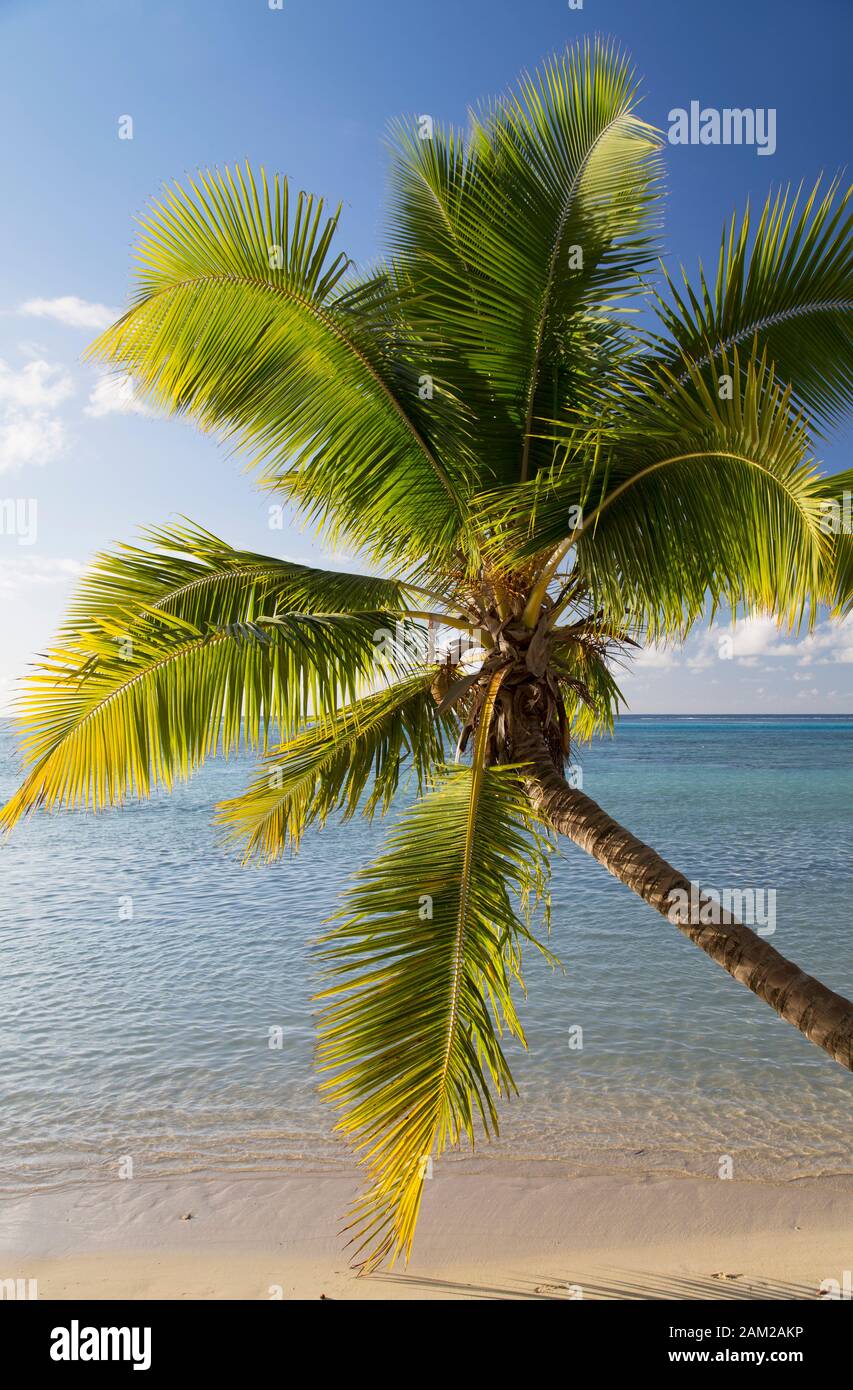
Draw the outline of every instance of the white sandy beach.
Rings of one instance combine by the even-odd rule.
[[[409,1266],[359,1279],[349,1268],[338,1230],[357,1183],[348,1176],[314,1174],[97,1182],[3,1198],[0,1204],[0,1276],[37,1279],[41,1299],[269,1299],[494,1299],[570,1298],[599,1299],[815,1299],[824,1279],[840,1279],[853,1263],[853,1176],[810,1178],[776,1183],[669,1177],[569,1176],[557,1164],[509,1165],[499,1171],[458,1163],[429,1182],[414,1256]]]

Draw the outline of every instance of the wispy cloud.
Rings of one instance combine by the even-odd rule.
[[[13,471],[27,465],[45,465],[61,455],[66,445],[66,433],[63,423],[55,417],[37,413],[29,415],[19,412],[9,412],[0,423],[0,473]]]
[[[0,360],[0,405],[16,408],[54,409],[75,392],[71,378],[64,368],[41,359],[28,362],[20,371],[14,371],[4,362]]]
[[[84,572],[85,566],[72,558],[45,558],[34,556],[17,556],[13,559],[0,558],[0,593],[7,596],[27,588],[71,584]]]
[[[93,418],[100,418],[113,413],[153,415],[153,413],[137,395],[131,378],[114,375],[102,375],[97,381],[89,397],[89,402],[83,413]]]
[[[853,613],[841,620],[826,622],[818,625],[812,634],[803,639],[797,646],[798,664],[802,667],[840,663],[845,664],[853,664]]]
[[[716,623],[691,637],[683,646],[649,644],[633,657],[633,667],[638,672],[670,671],[679,666],[693,672],[705,671],[720,661],[729,661],[746,668],[780,669],[775,662],[791,662],[800,667],[853,662],[853,614],[843,619],[822,619],[811,632],[801,637],[792,637],[767,614],[755,614],[741,619],[736,625]]]
[[[634,654],[631,659],[634,668],[639,670],[646,669],[664,670],[671,669],[678,664],[680,654],[679,649],[661,644],[650,642]]]
[[[99,329],[106,328],[119,317],[120,311],[100,303],[86,301],[76,296],[63,296],[52,299],[36,298],[24,302],[18,309],[19,314],[32,317],[49,318],[71,327],[91,329]]]
[[[0,360],[0,473],[13,471],[27,465],[44,465],[62,454],[66,440],[65,426],[55,414],[56,409],[75,392],[71,378],[64,369],[43,359],[35,359],[16,371]]]

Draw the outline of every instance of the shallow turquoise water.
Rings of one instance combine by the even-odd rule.
[[[316,1091],[312,1060],[312,940],[346,879],[382,841],[382,824],[338,823],[308,838],[298,859],[246,871],[223,853],[211,824],[211,807],[246,781],[249,762],[213,763],[175,795],[100,816],[39,816],[0,849],[0,1124],[0,1186],[113,1174],[121,1156],[133,1156],[137,1173],[337,1163],[347,1158]],[[851,1078],[569,843],[554,864],[552,944],[566,971],[552,974],[539,958],[530,958],[523,1014],[530,1052],[511,1051],[520,1095],[508,1108],[496,1159],[562,1158],[575,1170],[607,1166],[716,1172],[720,1155],[732,1155],[736,1174],[788,1176],[850,1169]],[[842,993],[853,992],[853,720],[634,718],[583,754],[584,790],[685,872],[708,886],[775,888],[777,895],[775,946]],[[12,791],[16,766],[14,738],[0,726],[0,796]],[[283,1029],[283,1047],[269,1048],[269,1029]],[[584,1030],[582,1051],[569,1045],[578,1024]],[[131,897],[133,920],[121,916]]]

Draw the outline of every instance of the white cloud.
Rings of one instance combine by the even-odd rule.
[[[736,660],[743,666],[755,666],[759,655],[782,654],[779,642],[779,631],[774,620],[764,615],[755,615],[740,620],[736,626],[717,624],[695,634],[682,647],[665,645],[649,644],[633,657],[636,668],[668,670],[684,665],[692,674],[705,670],[721,659]]]
[[[757,664],[756,658],[760,656],[787,656],[793,654],[793,647],[781,640],[781,631],[775,619],[764,614],[754,614],[740,620],[733,626],[726,628],[721,627],[716,630],[729,637],[731,641],[730,651],[732,658],[751,665]]]
[[[817,625],[813,632],[807,636],[798,644],[797,651],[800,657],[798,664],[802,666],[823,665],[838,663],[849,664],[853,663],[853,613],[840,620],[827,620]]]
[[[680,652],[663,644],[658,644],[651,642],[635,653],[631,653],[631,657],[634,669],[670,669],[679,664]]]
[[[44,465],[60,455],[65,447],[65,427],[53,412],[75,391],[72,379],[62,367],[40,358],[30,361],[17,372],[0,360],[0,473],[16,470],[26,465]]]
[[[31,359],[43,358],[47,353],[49,349],[42,344],[35,341],[28,340],[17,343],[17,351],[20,356]]]
[[[686,653],[686,663],[691,672],[695,673],[704,670],[712,665],[713,661],[719,657],[718,643],[719,639],[712,637],[710,633],[697,641],[694,651]]]
[[[65,447],[66,439],[65,427],[60,420],[43,412],[26,413],[17,411],[7,412],[0,422],[0,473],[12,471],[27,465],[45,465],[61,455]]]
[[[85,566],[78,561],[68,558],[45,558],[22,556],[17,556],[13,559],[0,559],[0,592],[5,596],[18,592],[24,588],[61,584],[68,585],[78,578],[84,572]]]
[[[99,303],[88,302],[76,296],[63,296],[54,299],[36,298],[27,301],[20,306],[18,313],[22,315],[52,319],[71,327],[94,329],[106,328],[119,317],[120,311]]]
[[[19,372],[9,368],[5,362],[0,361],[0,405],[30,409],[34,408],[52,410],[74,393],[74,386],[71,378],[64,368],[41,359],[29,361]]]
[[[761,615],[745,619],[732,630],[734,657],[744,665],[754,664],[758,655],[770,660],[796,658],[798,666],[807,667],[814,664],[853,663],[853,615],[840,619],[825,619],[817,623],[812,631],[801,637],[790,636],[769,617]]]
[[[650,644],[633,657],[633,670],[655,673],[682,668],[693,674],[707,670],[722,659],[741,668],[780,672],[778,661],[794,658],[798,668],[853,663],[853,614],[842,620],[825,619],[816,624],[812,632],[800,638],[792,637],[768,615],[756,614],[740,620],[737,624],[715,624],[691,637],[682,647]],[[800,682],[815,680],[813,669],[811,675],[794,677]]]
[[[101,375],[89,396],[89,403],[85,408],[84,413],[93,418],[100,418],[113,413],[134,413],[148,415],[153,414],[136,393],[131,378],[114,375]]]

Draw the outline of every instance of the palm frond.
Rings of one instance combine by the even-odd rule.
[[[485,710],[471,766],[449,769],[438,788],[406,813],[391,835],[384,855],[360,873],[322,953],[329,983],[324,993],[319,1056],[322,1069],[336,1073],[324,1086],[329,1098],[341,1111],[338,1127],[356,1147],[369,1174],[369,1189],[352,1212],[356,1255],[368,1269],[411,1248],[428,1159],[465,1135],[473,1142],[479,1124],[486,1136],[498,1132],[497,1098],[515,1089],[500,1038],[506,1031],[524,1041],[510,989],[520,970],[522,944],[530,935],[513,899],[542,892],[547,871],[547,853],[515,769],[484,767],[490,711]]]
[[[409,273],[417,291],[407,312],[423,340],[434,342],[445,371],[478,419],[481,456],[499,482],[527,475],[530,450],[547,455],[535,442],[537,420],[583,390],[592,356],[619,342],[619,332],[610,312],[619,296],[635,288],[652,249],[648,237],[659,182],[658,135],[635,116],[636,90],[628,64],[611,44],[581,44],[524,79],[518,89],[476,115],[468,144],[457,132],[436,127],[428,141],[404,124],[395,131],[390,237],[393,254]]]
[[[343,810],[347,818],[355,814],[369,784],[373,784],[363,809],[369,817],[378,809],[385,815],[398,788],[405,759],[416,779],[417,791],[421,794],[446,760],[446,742],[457,726],[451,716],[439,714],[432,688],[436,672],[432,667],[340,710],[269,751],[251,786],[241,795],[219,804],[218,819],[232,841],[244,847],[244,861],[256,858],[269,862],[283,854],[288,845],[296,851],[306,828],[315,823],[323,824],[332,812]]]
[[[732,380],[732,394],[721,399],[710,376],[687,362],[685,382],[663,369],[624,382],[623,411],[605,412],[586,448],[569,457],[562,466],[527,489],[507,490],[483,501],[495,520],[494,555],[513,565],[553,552],[542,573],[541,587],[565,555],[574,550],[579,571],[589,586],[592,603],[650,637],[683,636],[711,603],[762,608],[795,625],[810,605],[830,597],[831,546],[820,525],[819,476],[813,463],[806,423],[792,409],[791,390],[778,384],[768,364],[751,359],[743,369],[736,349],[730,362],[724,353],[719,364]],[[570,531],[566,523],[579,507],[582,522]]]
[[[524,345],[527,358],[523,380],[523,439],[520,480],[534,475],[539,454],[549,464],[552,458],[539,440],[539,420],[554,416],[554,405],[581,393],[577,369],[583,358],[583,341],[572,341],[590,316],[600,335],[619,298],[639,291],[643,269],[651,263],[654,244],[651,238],[662,170],[659,133],[636,116],[637,90],[630,64],[614,44],[598,42],[579,44],[522,81],[518,93],[494,105],[482,120],[482,137],[492,145],[506,177],[502,180],[507,238],[515,289],[526,311]]]
[[[236,549],[202,527],[189,523],[145,530],[146,547],[122,544],[97,556],[78,586],[62,630],[67,635],[98,628],[106,618],[123,620],[129,635],[140,625],[156,621],[158,614],[170,614],[199,628],[239,621],[248,622],[280,612],[337,613],[378,610],[403,610],[410,606],[417,593],[401,582],[374,576],[318,569],[275,557]]]
[[[476,460],[472,470],[472,490],[516,476],[519,380],[524,364],[518,350],[520,325],[491,271],[490,243],[497,234],[491,225],[500,203],[490,184],[485,160],[460,132],[436,122],[428,140],[410,123],[401,120],[392,127],[389,142],[391,154],[391,202],[386,221],[387,237],[397,271],[405,315],[423,345],[431,374],[452,382],[474,418],[470,449]]]
[[[820,179],[805,200],[788,190],[768,196],[750,245],[750,210],[723,229],[715,289],[711,289],[701,268],[696,291],[683,271],[684,288],[680,292],[668,277],[672,303],[660,302],[660,313],[671,342],[664,359],[672,367],[684,354],[701,366],[738,346],[768,355],[781,382],[792,385],[795,399],[815,415],[834,422],[853,404],[853,214],[849,207],[853,186],[842,193],[836,178],[820,196]]]
[[[145,219],[138,253],[138,286],[130,309],[94,343],[89,355],[130,375],[143,395],[158,407],[192,417],[202,428],[232,440],[261,472],[261,482],[285,492],[306,515],[382,557],[447,554],[465,541],[467,483],[455,460],[457,406],[444,391],[426,403],[419,395],[420,369],[411,352],[394,352],[376,324],[398,320],[392,281],[386,276],[347,281],[348,261],[331,255],[339,214],[327,217],[322,202],[300,194],[292,208],[287,180],[275,176],[271,188],[262,170],[259,189],[248,166],[246,172],[203,173],[185,189],[175,186]]]
[[[405,656],[394,646],[394,618],[385,613],[325,614],[294,612],[200,627],[160,609],[155,620],[130,631],[120,612],[53,649],[26,682],[16,710],[22,733],[27,778],[0,813],[0,824],[9,830],[24,813],[39,807],[100,807],[122,803],[129,795],[148,796],[154,787],[188,777],[208,756],[266,744],[272,728],[292,734],[305,719],[318,717],[356,699],[372,684],[399,677],[405,667]]]
[[[598,617],[591,617],[552,630],[553,651],[552,664],[566,707],[571,743],[582,744],[601,734],[613,734],[617,715],[624,699],[613,670],[627,648],[634,645],[626,633],[612,629]]]

